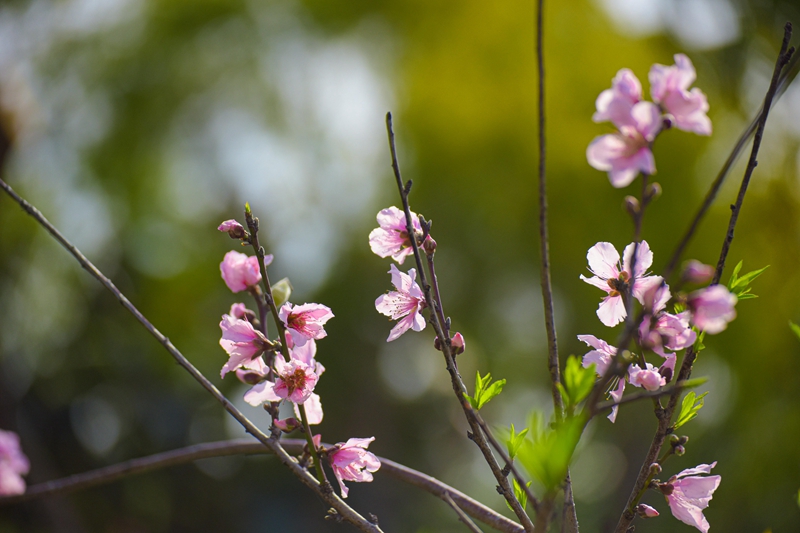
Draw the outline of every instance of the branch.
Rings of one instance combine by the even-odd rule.
[[[597,414],[610,410],[614,407],[648,398],[658,398],[680,392],[682,390],[691,387],[686,385],[686,380],[682,380],[676,382],[671,385],[664,387],[654,391],[643,391],[627,395],[621,398],[620,401],[609,401],[596,404],[591,410],[591,415]]]
[[[23,495],[0,497],[0,506],[11,505],[51,496],[64,495],[113,482],[125,477],[144,473],[207,458],[240,455],[251,455],[272,453],[270,449],[248,439],[237,439],[225,441],[199,444],[128,461],[100,469],[30,486]],[[519,525],[457,490],[430,476],[384,458],[379,458],[382,466],[381,471],[443,499],[446,495],[469,515],[499,531],[510,533],[521,533],[524,529]],[[305,441],[301,439],[286,439],[281,442],[286,451],[293,454],[302,453]]]
[[[413,251],[417,267],[417,272],[425,297],[427,306],[432,310],[429,319],[439,339],[454,392],[461,406],[471,430],[471,438],[478,446],[497,481],[504,497],[528,533],[535,531],[533,523],[514,495],[511,485],[501,469],[489,446],[477,421],[472,407],[465,398],[467,390],[458,372],[450,347],[449,337],[445,335],[444,328],[437,315],[437,308],[423,266],[421,254],[412,223],[411,213],[408,196],[413,181],[403,182],[398,162],[391,113],[386,114],[387,131],[392,161],[392,166],[403,205],[406,221],[406,229]]]
[[[750,158],[732,214],[712,284],[718,284],[733,237],[733,232],[749,181],[757,164],[757,156],[772,101],[778,89],[778,82],[781,72],[793,54],[794,48],[787,50],[792,31],[791,23],[786,23],[784,30],[784,36],[771,81],[758,122]],[[615,533],[626,533],[635,516],[634,508],[650,473],[650,465],[655,461],[670,430],[671,420],[678,402],[679,390],[675,390],[671,396],[667,408],[663,409],[656,402],[655,413],[658,419],[658,427],[625,508],[619,519]],[[696,355],[694,347],[690,347],[686,352],[676,382],[686,381],[691,375],[692,368]]]
[[[381,529],[364,518],[332,492],[324,491],[317,480],[291,457],[281,446],[279,441],[265,434],[248,419],[204,376],[191,364],[163,334],[150,323],[116,287],[111,280],[104,275],[43,216],[41,212],[14,192],[10,186],[0,179],[0,187],[27,213],[49,232],[63,247],[73,255],[80,265],[114,295],[117,299],[170,354],[176,361],[183,368],[199,383],[252,435],[275,454],[281,462],[287,466],[298,479],[312,490],[324,501],[333,507],[344,519],[363,531],[371,533],[380,533]]]
[[[466,525],[468,529],[474,533],[482,533],[480,529],[476,525],[453,500],[449,495],[450,494],[445,493],[442,498],[454,511],[458,516],[460,521]]]

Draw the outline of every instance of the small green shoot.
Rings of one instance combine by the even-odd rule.
[[[527,504],[528,499],[527,494],[525,491],[516,479],[517,478],[512,478],[513,489],[515,497],[520,503],[523,509],[525,509]],[[510,504],[506,500],[506,505],[513,511]],[[532,482],[530,481],[525,485],[529,488]]]
[[[735,267],[728,284],[728,289],[740,300],[757,298],[757,295],[750,293],[751,289],[749,285],[765,271],[770,266],[768,265],[758,270],[752,271],[738,278],[738,274],[742,267],[743,262],[741,260]]]
[[[672,429],[675,430],[687,423],[696,417],[699,410],[704,406],[704,398],[709,392],[705,392],[698,397],[694,391],[690,391],[684,398],[682,402],[680,413],[677,420]]]
[[[528,432],[527,427],[518,433],[515,432],[515,428],[512,422],[509,436],[506,442],[506,444],[510,459],[513,460],[517,454],[519,449],[522,445],[525,437]]]
[[[588,396],[591,391],[596,379],[596,365],[592,364],[588,369],[583,367],[579,358],[575,356],[570,356],[567,360],[562,379],[563,383],[558,383],[557,386],[568,409],[572,409],[579,403]]]
[[[506,383],[505,379],[499,380],[492,383],[491,374],[487,373],[486,377],[481,377],[479,370],[476,374],[475,396],[464,395],[474,409],[479,410],[487,403],[502,392],[503,387]]]
[[[576,447],[582,433],[586,420],[585,415],[581,414],[573,417],[568,417],[552,430],[543,431],[535,441],[531,438],[525,439],[518,452],[518,459],[533,478],[542,483],[547,491],[553,491],[562,483]]]

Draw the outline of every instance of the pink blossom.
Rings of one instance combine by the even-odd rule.
[[[336,450],[329,454],[329,459],[335,476],[339,482],[342,498],[347,498],[349,490],[343,481],[369,482],[373,480],[372,473],[378,470],[381,465],[377,457],[366,449],[375,438],[351,438],[345,443],[338,443]]]
[[[378,311],[394,320],[400,319],[387,338],[387,342],[395,340],[410,328],[416,331],[421,331],[426,327],[426,322],[420,311],[426,307],[425,296],[415,280],[417,272],[412,268],[406,274],[398,270],[396,266],[392,264],[389,272],[392,277],[392,283],[398,290],[381,295],[376,299],[375,306]]]
[[[711,121],[706,114],[709,108],[706,97],[700,89],[696,88],[689,91],[689,86],[696,80],[696,72],[689,58],[683,54],[675,54],[675,65],[671,66],[656,64],[651,68],[649,75],[652,99],[657,103],[668,113],[672,115],[675,127],[701,135],[710,135],[712,131]]]
[[[294,342],[293,338],[290,334],[286,339],[290,354],[290,358],[298,360],[313,368],[318,377],[325,371],[325,367],[315,360],[317,349],[315,340],[313,339],[308,340],[303,346],[297,346]]]
[[[301,423],[298,419],[294,418],[288,418],[286,419],[279,419],[273,421],[274,425],[284,433],[290,433],[297,429],[301,427]]]
[[[625,388],[625,384],[626,382],[624,378],[620,378],[618,384],[617,389],[610,392],[609,393],[613,401],[617,403],[621,401]],[[616,405],[611,409],[611,413],[606,417],[613,423],[615,422],[618,412],[619,407],[620,406]]]
[[[619,265],[620,256],[612,244],[605,242],[600,242],[588,250],[587,257],[590,271],[595,275],[590,278],[586,278],[581,274],[580,279],[605,291],[609,295],[603,299],[596,313],[603,324],[612,327],[621,322],[628,314],[621,294],[627,294],[630,281],[633,277],[633,296],[643,303],[643,295],[654,286],[661,284],[662,278],[658,276],[643,276],[652,263],[653,255],[646,241],[641,241],[638,247],[635,271],[632,276],[630,269],[635,243],[631,243],[625,248],[623,264],[621,269]]]
[[[682,273],[682,279],[690,283],[700,284],[710,281],[714,274],[715,270],[713,266],[704,264],[696,260],[690,260],[684,265],[684,269]]]
[[[624,120],[615,113],[611,118],[619,129],[618,133],[608,134],[597,137],[588,146],[586,154],[589,164],[596,169],[608,172],[612,186],[619,188],[629,185],[640,172],[651,175],[656,172],[654,157],[650,147],[661,127],[661,113],[657,106],[650,102],[641,101],[631,106],[629,118]]]
[[[321,423],[324,415],[321,403],[321,399],[319,395],[313,392],[306,401],[302,404],[305,408],[307,418],[309,425],[317,425]],[[294,410],[297,417],[301,418],[298,404],[294,404]]]
[[[247,235],[245,230],[243,226],[234,219],[230,219],[225,221],[220,224],[217,229],[223,232],[227,232],[231,238],[238,239],[242,239]]]
[[[13,432],[0,430],[0,496],[8,496],[22,494],[25,492],[26,484],[22,476],[28,474],[30,467],[30,462],[21,449],[18,435]]]
[[[636,364],[632,364],[628,369],[628,375],[630,384],[637,387],[641,387],[649,391],[654,391],[666,384],[666,380],[653,365],[649,363],[645,363],[646,367],[644,368]]]
[[[612,81],[612,88],[604,90],[598,97],[596,101],[596,112],[592,118],[594,122],[610,121],[617,125],[632,125],[631,112],[633,106],[642,100],[642,90],[640,82],[630,69],[624,68],[620,70]]]
[[[451,346],[453,355],[459,355],[465,351],[465,340],[463,336],[460,332],[456,332],[456,334],[452,337],[451,342]]]
[[[228,251],[220,265],[222,277],[228,287],[232,292],[236,293],[257,285],[262,280],[258,259],[256,256],[248,256],[245,254],[234,251]],[[272,262],[273,256],[268,254],[265,258],[265,264],[268,265]]]
[[[390,256],[399,264],[403,263],[407,255],[413,253],[412,245],[407,230],[405,212],[393,206],[380,211],[377,216],[379,227],[372,230],[369,235],[369,241],[371,249],[375,254],[383,258]],[[422,231],[418,217],[415,213],[411,212],[412,226],[417,233]]]
[[[714,285],[694,292],[689,295],[687,304],[692,313],[692,323],[699,329],[711,334],[716,334],[726,329],[728,323],[737,316],[734,307],[739,299],[722,285]]]
[[[678,351],[686,348],[694,343],[696,339],[696,334],[691,328],[689,323],[690,313],[684,312],[677,315],[662,312],[657,315],[655,322],[651,327],[651,317],[646,316],[642,322],[639,329],[641,343],[663,357],[667,357],[665,350]]]
[[[675,517],[686,524],[695,527],[703,533],[707,533],[710,527],[708,522],[703,514],[702,510],[707,508],[714,492],[720,484],[721,476],[700,476],[695,474],[709,474],[716,462],[710,465],[702,464],[692,469],[684,470],[659,487],[664,494],[672,512]]]
[[[233,303],[228,314],[233,317],[239,319],[244,319],[248,312],[245,303]],[[252,311],[249,312],[252,314]]]
[[[293,359],[287,362],[279,354],[274,361],[274,365],[276,376],[276,382],[264,381],[251,388],[244,396],[245,401],[254,406],[258,406],[266,402],[275,402],[287,399],[294,403],[304,403],[311,395],[318,380],[318,376],[314,372],[313,368],[300,361]]]
[[[578,339],[595,349],[583,355],[582,365],[587,368],[592,364],[596,364],[596,371],[599,376],[603,376],[612,362],[617,353],[617,349],[606,342],[591,335],[578,335]]]
[[[261,332],[254,329],[248,321],[235,318],[225,313],[220,324],[222,336],[219,342],[222,347],[229,355],[229,359],[221,369],[221,378],[227,373],[241,367],[258,370],[258,363],[253,361],[271,345]]]
[[[330,308],[324,305],[315,303],[307,303],[296,306],[287,302],[280,308],[279,317],[291,335],[293,341],[296,346],[304,346],[309,340],[325,338],[327,334],[324,328],[325,323],[334,316]]]

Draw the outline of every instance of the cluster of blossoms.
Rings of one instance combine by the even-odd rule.
[[[25,492],[26,484],[22,476],[27,474],[30,468],[30,464],[28,459],[21,450],[19,438],[17,434],[13,432],[0,430],[0,496],[7,496],[21,494]]]
[[[612,384],[609,395],[616,403],[620,402],[627,384],[654,392],[668,384],[675,377],[677,352],[693,346],[701,333],[715,334],[724,330],[736,314],[737,297],[724,286],[714,285],[674,296],[663,278],[647,273],[653,262],[653,254],[647,241],[628,244],[622,255],[609,242],[599,242],[589,249],[587,257],[591,277],[579,276],[584,281],[606,292],[597,310],[597,316],[606,327],[613,327],[626,320],[635,300],[642,306],[641,321],[633,331],[638,353],[617,354],[619,349],[592,335],[578,335],[579,339],[592,349],[583,356],[583,367],[594,365],[598,376]],[[621,69],[613,80],[611,89],[602,92],[596,102],[595,122],[610,121],[618,128],[617,132],[594,138],[587,150],[587,159],[594,168],[607,172],[613,187],[626,187],[641,173],[645,176],[655,174],[655,162],[651,148],[656,137],[664,128],[673,127],[703,135],[711,135],[711,122],[707,116],[708,104],[705,95],[697,88],[688,90],[696,78],[694,68],[686,56],[677,54],[673,66],[653,65],[649,77],[653,102],[643,101],[641,83],[629,69]],[[706,533],[709,527],[703,513],[720,481],[720,476],[699,477],[695,474],[709,473],[715,463],[683,471],[665,483],[650,483],[665,495],[674,517]],[[691,260],[684,269],[682,283],[704,284],[712,279],[714,268]],[[659,512],[642,503],[636,510],[641,517],[655,517]],[[661,359],[658,365],[648,362],[644,356],[650,351]],[[609,417],[612,422],[616,420],[618,408],[614,406]],[[667,312],[671,301],[674,313]],[[612,372],[625,371],[614,378]],[[634,218],[642,215],[634,209]]]
[[[283,432],[290,432],[302,427],[301,405],[309,426],[320,424],[324,418],[320,396],[313,391],[325,369],[316,359],[317,349],[316,341],[326,337],[325,323],[335,316],[329,307],[316,303],[294,304],[272,301],[272,305],[280,305],[275,322],[282,331],[286,346],[281,346],[280,340],[269,340],[254,312],[246,308],[245,303],[234,303],[228,314],[224,314],[220,323],[222,334],[220,344],[229,357],[221,371],[221,377],[233,371],[241,382],[253,386],[244,394],[244,400],[252,406],[276,405],[285,400],[292,404],[297,418],[273,419],[274,425]],[[379,459],[365,449],[372,439],[354,439],[338,444],[326,452],[341,488],[342,496],[346,498],[348,491],[343,481],[372,481],[372,475],[380,466]],[[254,296],[260,308],[266,309],[273,294],[264,295],[260,287],[262,276],[258,257],[230,251],[225,256],[220,266],[222,278],[230,290],[235,293],[246,290]],[[222,222],[218,229],[229,234],[232,238],[250,242],[250,237],[242,225],[234,220]],[[272,262],[273,257],[268,255],[264,257],[264,269]],[[319,447],[320,436],[315,434],[313,442]]]
[[[394,341],[409,329],[421,332],[426,326],[426,320],[421,312],[428,307],[425,294],[416,282],[417,271],[412,267],[406,274],[391,263],[389,273],[396,291],[391,291],[378,297],[375,302],[377,311],[398,322],[391,330],[386,342]],[[369,235],[369,243],[372,251],[381,258],[390,257],[401,265],[407,256],[413,253],[412,236],[408,234],[405,212],[393,206],[380,211],[377,216],[379,227],[372,230]],[[422,251],[430,257],[435,252],[436,244],[430,235],[424,235],[417,213],[410,212],[414,233],[413,237]],[[463,335],[457,332],[450,340],[453,355],[463,353],[465,345]],[[437,336],[434,344],[437,349],[442,349]]]
[[[592,116],[595,122],[611,121],[617,128],[617,132],[597,137],[592,141],[587,150],[587,158],[590,165],[599,170],[608,172],[611,183],[614,187],[624,187],[630,184],[640,172],[651,175],[657,172],[651,147],[656,137],[665,127],[672,127],[702,135],[710,135],[712,130],[710,120],[706,114],[709,108],[706,97],[699,88],[689,89],[697,76],[690,60],[684,54],[676,54],[674,66],[653,65],[649,74],[652,102],[644,101],[640,82],[630,69],[621,69],[612,81],[612,87],[602,92],[596,100],[596,113]]]

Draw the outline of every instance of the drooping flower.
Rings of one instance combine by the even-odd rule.
[[[631,112],[633,106],[642,100],[642,88],[638,79],[630,69],[622,68],[616,75],[612,81],[612,87],[601,92],[596,101],[596,111],[592,118],[594,122],[610,121],[617,125],[632,125]]]
[[[375,438],[369,438],[351,438],[345,443],[338,443],[336,450],[329,454],[329,458],[334,474],[338,481],[341,490],[342,498],[347,498],[349,490],[343,481],[370,482],[374,479],[372,473],[378,470],[381,464],[377,457],[366,449]]]
[[[675,65],[669,66],[658,64],[653,65],[650,71],[649,76],[651,87],[651,96],[656,103],[660,104],[664,111],[672,116],[674,127],[701,135],[711,135],[712,129],[711,121],[706,114],[709,108],[706,97],[700,89],[694,88],[689,92],[689,86],[696,80],[696,72],[689,58],[683,54],[675,54]]]
[[[407,255],[414,253],[407,229],[405,213],[397,207],[393,206],[380,211],[377,216],[379,227],[372,230],[369,235],[369,242],[372,252],[383,258],[390,256],[399,264],[403,263]],[[415,232],[422,232],[418,217],[415,213],[411,212],[412,226]]]
[[[254,370],[259,370],[259,364],[254,360],[272,345],[261,332],[257,330],[247,321],[225,314],[222,318],[220,325],[222,336],[219,342],[222,347],[229,355],[229,359],[221,369],[221,378],[228,372],[233,371],[240,367],[244,367]]]
[[[276,379],[274,383],[270,381],[262,381],[250,389],[244,396],[244,400],[251,405],[258,406],[267,402],[276,402],[285,399],[297,404],[306,402],[311,395],[318,380],[318,376],[314,373],[314,369],[299,360],[293,359],[288,362],[280,355],[276,355],[274,362],[274,367],[276,375]]]
[[[387,342],[395,340],[410,328],[416,331],[422,331],[426,325],[425,319],[420,312],[427,306],[423,292],[415,281],[416,275],[416,270],[412,268],[407,274],[399,271],[393,263],[389,272],[392,277],[392,283],[398,289],[382,295],[376,299],[375,306],[378,311],[394,320],[399,320],[388,336]]]
[[[22,494],[25,492],[26,484],[22,476],[27,474],[30,468],[30,464],[28,459],[22,451],[18,435],[11,431],[0,430],[0,496],[8,496]]]
[[[596,364],[596,371],[599,376],[603,376],[612,362],[617,353],[617,349],[606,342],[591,335],[578,335],[578,339],[595,349],[583,355],[582,364],[586,369],[592,364]]]
[[[262,279],[259,266],[258,257],[248,255],[234,251],[228,251],[220,265],[222,277],[228,287],[232,292],[236,293],[257,285]],[[265,256],[265,264],[268,265],[274,260],[272,254]]]
[[[649,391],[654,391],[667,384],[666,380],[653,365],[649,363],[645,363],[645,369],[637,364],[630,365],[628,369],[628,376],[630,384],[637,387],[641,387]]]
[[[324,328],[325,323],[334,316],[330,308],[324,305],[315,303],[307,303],[296,306],[288,302],[281,307],[279,317],[291,335],[293,341],[296,346],[304,346],[309,340],[325,338],[327,334]]]
[[[227,232],[231,238],[237,239],[241,239],[246,238],[247,234],[243,227],[240,223],[233,219],[230,219],[225,221],[220,224],[217,229],[223,232]]]
[[[674,476],[666,483],[661,484],[659,488],[664,493],[673,515],[679,520],[688,525],[695,527],[703,533],[707,533],[710,526],[702,511],[707,508],[714,492],[719,486],[721,479],[720,475],[708,476],[700,476],[696,474],[709,474],[716,462],[710,465],[702,464],[694,468],[685,470]]]
[[[711,334],[719,333],[726,329],[728,323],[737,316],[734,307],[739,299],[722,285],[714,285],[694,292],[688,296],[687,305],[692,313],[691,322],[699,329]]]
[[[655,104],[641,100],[641,84],[629,69],[621,69],[613,81],[612,88],[602,92],[596,100],[597,111],[592,118],[595,122],[609,120],[618,128],[620,132],[596,137],[587,148],[587,159],[590,165],[598,170],[608,172],[612,186],[619,188],[629,185],[640,172],[650,175],[656,173],[655,162],[650,146],[662,127],[661,112]]]
[[[600,242],[588,250],[587,257],[590,271],[595,275],[589,279],[581,275],[580,279],[605,291],[609,295],[603,299],[596,313],[603,324],[612,327],[621,322],[628,314],[621,294],[627,294],[629,284],[633,281],[633,296],[643,303],[643,295],[653,287],[661,284],[662,278],[658,276],[643,276],[652,263],[653,255],[646,241],[641,241],[638,247],[634,274],[630,270],[635,243],[629,244],[624,251],[623,266],[619,266],[620,255],[612,244],[605,242]]]

